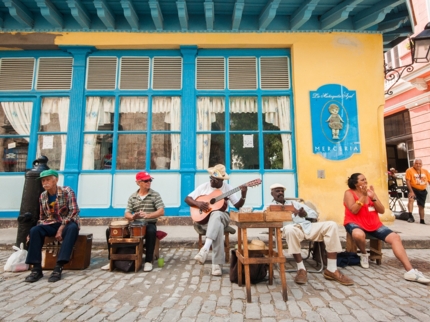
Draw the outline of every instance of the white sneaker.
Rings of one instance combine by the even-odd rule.
[[[197,255],[194,258],[196,261],[203,265],[205,263],[207,256],[209,252],[210,251],[204,248],[201,248],[201,249]]]
[[[101,270],[109,270],[110,268],[110,263],[107,264],[101,267]]]
[[[412,281],[421,283],[426,284],[430,283],[430,279],[426,278],[421,272],[415,269],[412,270],[412,271],[404,273],[404,278],[409,281]]]
[[[212,275],[217,276],[222,276],[222,269],[220,265],[214,264],[212,266]]]
[[[361,267],[365,268],[365,269],[369,268],[368,254],[361,254],[360,257],[360,263]]]
[[[152,263],[148,262],[145,262],[143,270],[144,272],[148,272],[152,271],[153,267]]]

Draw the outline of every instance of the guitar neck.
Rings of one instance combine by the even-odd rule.
[[[216,201],[214,202],[217,202],[235,193],[240,190],[240,187],[237,187],[233,189],[215,198]]]

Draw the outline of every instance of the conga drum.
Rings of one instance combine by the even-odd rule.
[[[135,221],[130,223],[129,228],[131,237],[138,237],[142,238],[145,236],[146,230],[146,225],[144,222],[140,221]]]
[[[122,220],[118,221],[113,221],[111,222],[109,227],[110,233],[110,237],[113,238],[126,238],[130,236],[129,230],[128,225],[129,227],[129,224],[128,220]]]

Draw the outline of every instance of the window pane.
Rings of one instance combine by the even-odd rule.
[[[0,134],[23,135],[30,135],[30,127],[32,116],[32,110],[33,102],[0,102]]]
[[[213,166],[217,164],[225,164],[225,136],[218,134],[201,134],[197,136],[197,169],[206,169]]]
[[[151,162],[150,169],[179,169],[179,162],[180,156],[179,152],[180,148],[179,141],[181,136],[177,134],[158,134],[152,135],[151,158]]]
[[[37,156],[43,155],[48,157],[48,166],[53,169],[60,170],[64,170],[65,157],[66,151],[66,147],[67,141],[66,143],[67,135],[39,135],[38,138],[37,152]]]
[[[224,98],[216,97],[199,97],[197,101],[197,131],[225,131],[225,109]]]
[[[26,168],[26,165],[28,153],[28,138],[0,138],[0,172],[24,172]]]
[[[115,105],[115,98],[111,97],[87,97],[86,105],[85,124],[84,131],[92,131],[105,130],[103,131],[113,130],[114,109]]]
[[[117,169],[141,170],[146,168],[146,134],[122,134],[118,136],[117,164]]]
[[[264,169],[292,169],[291,158],[291,136],[288,134],[264,134]]]
[[[230,137],[231,150],[230,161],[233,169],[259,169],[259,157],[258,134],[231,134]]]
[[[60,98],[44,98],[42,101],[42,105],[40,119],[40,125],[39,132],[67,132],[68,123],[69,107],[69,97],[62,97]]]
[[[234,131],[237,130],[258,130],[258,108],[257,99],[252,97],[234,97],[230,99],[230,129]]]
[[[152,101],[152,130],[180,130],[181,116],[181,97],[154,97]]]
[[[120,103],[119,127],[118,130],[131,131],[147,130],[147,119],[148,101],[147,97],[122,97]]]
[[[112,164],[112,134],[86,134],[84,137],[83,162],[82,167],[83,170],[93,170],[110,169]]]
[[[263,130],[275,130],[290,131],[290,110],[289,97],[285,96],[281,96],[277,97],[263,97],[262,100],[263,104],[262,108],[263,114]]]

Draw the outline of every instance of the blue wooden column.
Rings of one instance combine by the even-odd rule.
[[[183,59],[183,90],[181,116],[181,164],[180,168],[181,176],[181,206],[179,210],[179,216],[189,216],[190,214],[189,206],[184,201],[185,197],[194,189],[196,165],[196,86],[195,82],[196,68],[196,64],[195,60],[197,52],[197,46],[181,46],[181,51]]]
[[[86,66],[86,61],[88,54],[94,50],[94,47],[85,47],[77,46],[75,47],[62,47],[63,50],[69,52],[73,57],[73,69],[72,88],[70,94],[70,99],[69,116],[67,136],[66,155],[65,167],[63,172],[64,174],[64,186],[70,186],[77,194],[80,162],[82,155],[82,145],[85,114],[85,88]]]

